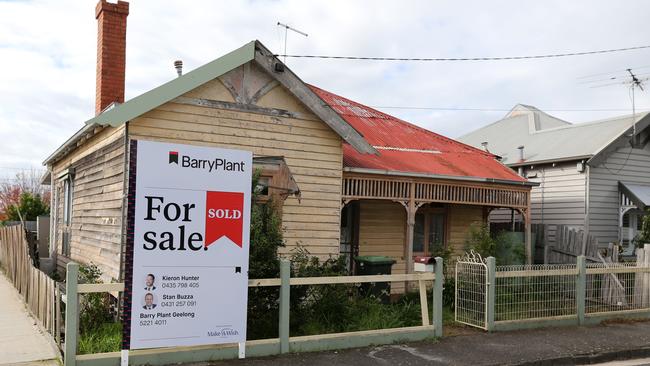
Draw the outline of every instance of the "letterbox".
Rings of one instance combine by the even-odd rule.
[[[417,256],[414,260],[414,271],[417,272],[434,272],[435,257],[421,256]]]

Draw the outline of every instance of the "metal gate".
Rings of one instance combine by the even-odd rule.
[[[459,257],[455,267],[455,321],[461,323],[487,330],[487,324],[488,268],[486,260],[479,254],[471,250],[462,257]]]

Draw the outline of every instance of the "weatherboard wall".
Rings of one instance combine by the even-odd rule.
[[[650,185],[650,145],[646,146],[640,150],[629,146],[618,149],[607,157],[601,164],[591,167],[589,180],[590,184],[589,204],[590,208],[589,222],[590,226],[590,233],[596,237],[601,245],[618,240],[618,219],[619,197],[618,181],[632,183]]]
[[[339,254],[342,163],[342,140],[336,133],[281,86],[271,84],[262,95],[247,104],[243,103],[236,93],[246,94],[247,82],[251,89],[265,79],[254,69],[235,70],[229,75],[215,79],[184,95],[183,99],[167,103],[129,122],[129,138],[227,148],[250,150],[256,156],[283,156],[301,192],[301,198],[290,196],[285,201],[282,210],[282,224],[286,246],[281,252],[288,253],[298,246],[304,246],[311,254],[323,258]],[[237,77],[237,72],[243,75],[239,90],[232,91],[232,84],[227,87],[228,82]],[[211,101],[207,104],[198,105],[198,101]]]
[[[71,260],[86,264],[95,264],[102,272],[103,280],[108,281],[120,278],[119,274],[122,226],[122,212],[124,193],[124,135],[125,131],[124,127],[115,128],[107,127],[66,155],[52,167],[52,174],[55,179],[52,189],[55,194],[56,212],[54,226],[57,257],[57,269],[64,274],[66,263]],[[72,187],[72,204],[71,219],[68,230],[70,237],[70,257],[63,256],[63,181],[56,178],[67,169],[74,171]]]
[[[541,184],[531,189],[531,211],[532,223],[547,225],[548,243],[555,243],[555,225],[561,224],[579,228],[584,228],[585,206],[586,173],[578,171],[577,166],[578,161],[572,161],[552,164],[526,166],[525,173],[529,181]],[[508,208],[491,211],[489,218],[490,222],[511,222],[511,212]],[[516,213],[515,220],[522,220],[521,215]]]

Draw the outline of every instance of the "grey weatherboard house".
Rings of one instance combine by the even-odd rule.
[[[597,239],[601,245],[619,241],[631,255],[630,243],[640,229],[641,218],[650,204],[650,119],[648,112],[585,123],[575,124],[554,117],[534,107],[518,104],[502,119],[462,136],[459,140],[470,145],[487,149],[491,152],[502,157],[502,162],[539,185],[532,190],[532,223],[552,226],[561,224],[583,230]],[[506,221],[511,215],[496,211],[489,217],[493,221]],[[554,243],[554,232],[550,229],[548,243]]]

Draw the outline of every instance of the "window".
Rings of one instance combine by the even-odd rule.
[[[441,210],[426,210],[415,215],[413,246],[413,254],[419,256],[429,256],[437,254],[441,249],[445,247],[445,213]]]
[[[265,197],[269,195],[269,191],[270,179],[269,177],[260,177],[255,188],[256,193],[260,196]]]
[[[62,214],[61,219],[57,217],[55,225],[61,222],[61,254],[66,257],[70,257],[71,227],[71,223],[73,214],[72,209],[73,197],[73,175],[71,171],[66,171],[60,178],[59,182],[60,186],[57,190],[57,200],[61,205]]]
[[[69,226],[71,222],[72,210],[72,183],[69,175],[64,181],[63,192],[63,205],[64,203],[63,212],[63,218],[65,226]]]

